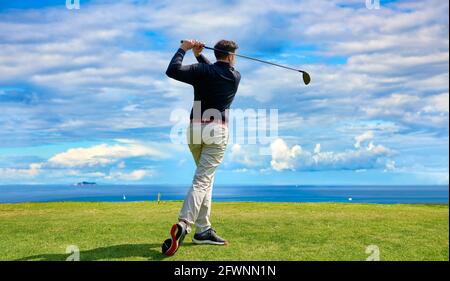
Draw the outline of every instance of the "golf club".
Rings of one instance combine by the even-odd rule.
[[[210,47],[204,45],[203,47],[206,49],[217,51],[229,54],[233,54],[239,57],[263,63],[268,64],[286,69],[291,70],[302,73],[302,76],[304,84],[307,85],[310,83],[311,79],[309,74],[305,71],[286,66],[255,58],[254,58],[247,56],[229,52],[224,50],[217,49]],[[184,40],[181,40],[182,44]]]

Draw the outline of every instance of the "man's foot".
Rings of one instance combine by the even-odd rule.
[[[203,244],[222,245],[226,245],[229,243],[228,242],[217,235],[214,229],[210,228],[209,229],[203,232],[195,234],[192,240],[193,243],[198,244]]]
[[[177,223],[172,226],[170,233],[171,238],[165,240],[162,246],[162,253],[166,255],[167,256],[171,256],[175,254],[181,244],[182,244],[187,232],[186,229],[185,225],[182,223]]]

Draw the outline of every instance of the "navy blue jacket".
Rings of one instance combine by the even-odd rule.
[[[208,109],[218,109],[222,114],[222,120],[226,121],[225,111],[229,109],[237,91],[241,76],[239,72],[232,67],[229,63],[219,61],[212,64],[202,55],[196,56],[198,63],[190,65],[181,65],[185,54],[184,50],[179,48],[173,57],[167,69],[166,73],[169,77],[189,84],[194,87],[194,101],[201,101],[201,113]],[[191,110],[191,120],[193,117],[193,110]]]

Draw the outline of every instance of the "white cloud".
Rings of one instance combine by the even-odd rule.
[[[236,169],[232,171],[235,173],[247,173],[249,170],[246,168],[239,168],[241,169]]]
[[[72,148],[64,152],[58,154],[50,158],[47,162],[52,166],[74,167],[93,166],[102,166],[111,164],[125,158],[138,157],[145,157],[160,158],[166,155],[154,147],[152,147],[145,145],[133,140],[117,140],[122,143],[110,145],[106,144],[101,144],[86,148]]]
[[[105,175],[105,179],[110,180],[118,180],[133,181],[137,181],[141,180],[146,177],[149,177],[153,175],[153,171],[152,170],[144,169],[138,169],[127,173],[128,172],[118,171],[114,171],[110,172],[106,177]]]
[[[238,164],[242,165],[246,167],[256,167],[261,165],[261,160],[259,156],[255,151],[255,147],[253,146],[248,146],[244,148],[243,149],[242,145],[236,143],[231,146],[231,150],[228,156],[228,161],[231,163]]]
[[[314,149],[314,154],[319,154],[321,150],[321,145],[320,144],[316,144],[315,148]]]
[[[328,151],[322,152],[320,148],[320,144],[317,144],[313,152],[305,150],[299,145],[295,145],[290,148],[284,140],[280,138],[271,143],[272,158],[271,165],[273,169],[277,171],[288,170],[344,170],[349,169],[354,170],[369,169],[381,167],[393,167],[392,162],[387,162],[387,157],[393,154],[391,150],[381,145],[376,145],[371,142],[365,147],[361,147],[359,142],[358,150],[348,150],[341,152],[336,152]]]
[[[80,176],[90,177],[94,177],[101,178],[106,177],[106,174],[102,172],[89,172],[91,173],[80,174]]]
[[[396,169],[396,162],[393,160],[388,160],[386,163],[386,171],[392,171]]]
[[[18,178],[20,179],[24,177],[26,178],[33,177],[37,176],[41,171],[42,163],[31,163],[27,169],[9,168],[1,168],[0,166],[0,179],[9,179],[9,178],[13,179]]]
[[[289,148],[284,140],[279,138],[272,142],[270,146],[271,150],[272,156],[271,164],[272,168],[278,171],[289,169],[295,169],[297,157],[302,154],[302,148],[298,145],[296,145],[291,148]]]
[[[237,154],[241,153],[242,150],[241,145],[237,144],[233,144],[231,148],[231,153],[233,154]]]
[[[406,94],[398,94],[396,93],[382,98],[374,99],[371,105],[362,108],[370,117],[390,117],[405,122],[405,123],[448,128],[449,113],[448,108],[448,101],[449,97],[448,93],[433,95],[422,97]]]
[[[255,66],[255,70],[249,73],[242,81],[239,87],[239,95],[246,97],[251,97],[260,102],[264,103],[272,100],[278,94],[287,94],[300,91],[301,76],[299,73],[284,71],[273,67],[263,66]],[[270,79],[270,77],[275,77],[278,79]],[[314,75],[312,79],[317,79]],[[264,80],[264,84],[260,82]]]
[[[449,93],[445,93],[437,95],[431,96],[426,100],[426,104],[422,107],[422,111],[428,113],[432,113],[449,114]]]
[[[355,148],[359,148],[361,147],[361,143],[368,140],[372,140],[374,137],[374,133],[371,131],[367,131],[362,134],[355,137],[355,145],[354,143]]]

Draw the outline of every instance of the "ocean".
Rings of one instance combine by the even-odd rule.
[[[443,186],[326,186],[292,185],[267,186],[263,185],[215,185],[213,192],[213,201],[220,201],[294,202],[337,202],[360,203],[376,203],[389,204],[404,203],[449,204],[449,186]],[[0,185],[0,203],[35,202],[70,201],[126,202],[133,201],[156,201],[159,192],[162,200],[183,200],[190,185],[98,185],[90,186],[56,185]]]

